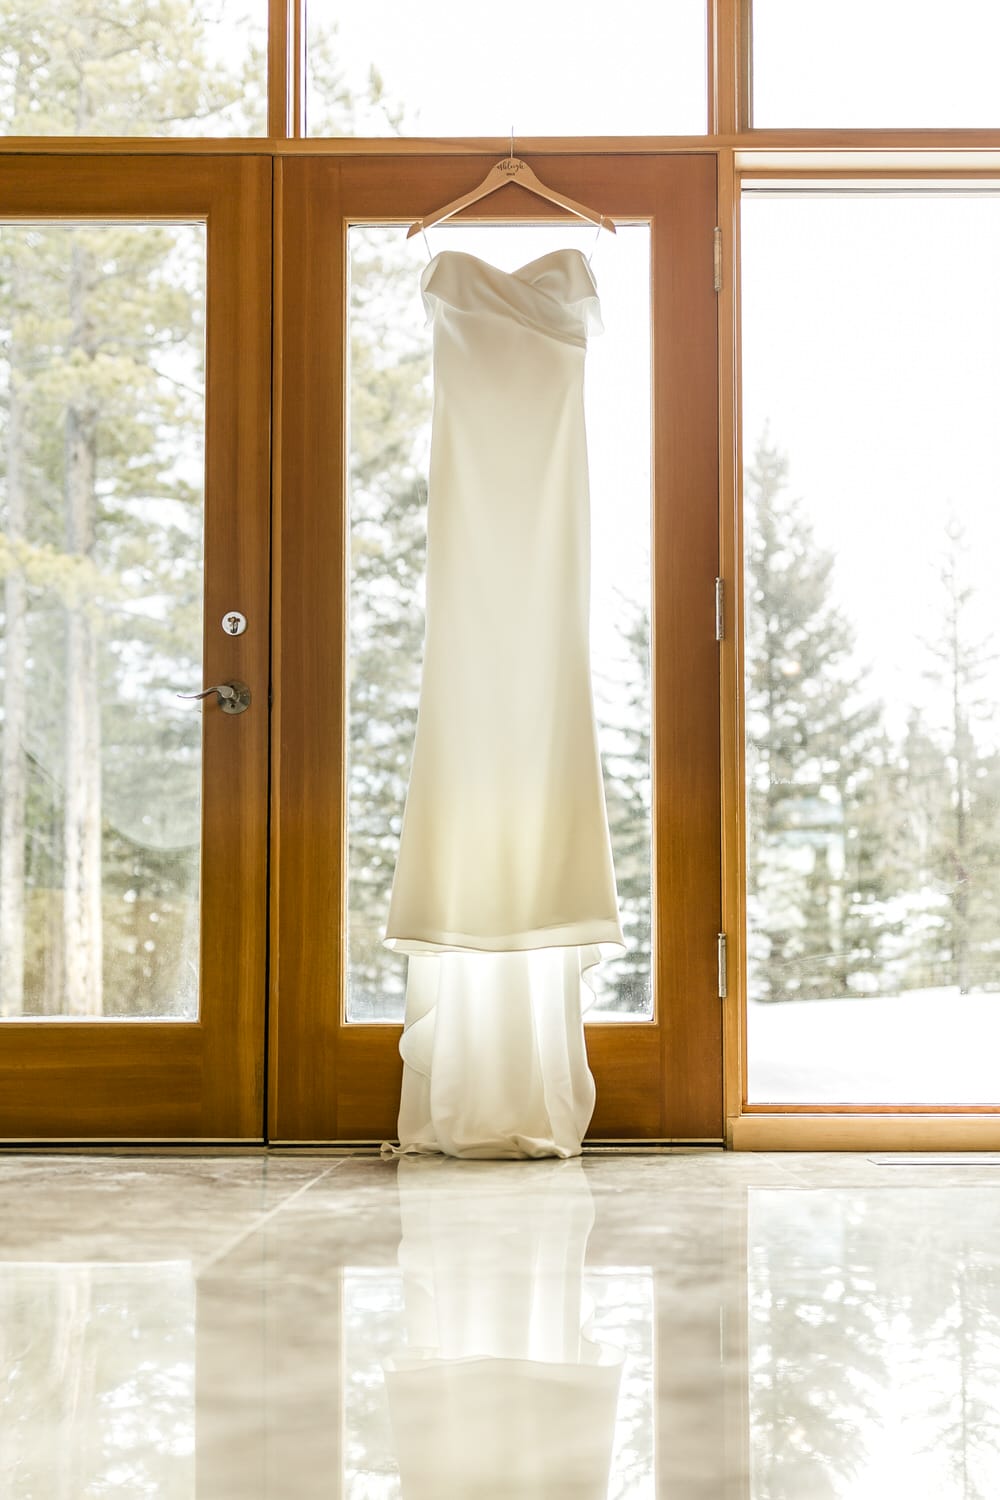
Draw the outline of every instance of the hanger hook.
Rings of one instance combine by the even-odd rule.
[[[510,134],[510,159],[513,160],[514,156],[514,143],[515,145],[514,128],[512,124]]]

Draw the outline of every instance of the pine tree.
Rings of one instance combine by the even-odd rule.
[[[0,115],[6,133],[27,135],[130,136],[258,134],[264,132],[266,116],[265,38],[249,22],[255,10],[244,9],[238,0],[33,0],[27,7],[18,0],[0,0]],[[241,57],[234,59],[211,45],[212,25],[224,18],[229,34],[241,37]]]
[[[113,850],[129,777],[144,776],[144,798],[149,799],[149,756],[163,755],[159,784],[165,807],[172,791],[197,805],[197,792],[179,765],[196,750],[198,723],[185,721],[179,758],[168,751],[173,719],[160,717],[171,690],[195,678],[200,654],[200,484],[179,471],[197,455],[200,400],[167,375],[172,359],[197,360],[201,290],[176,282],[201,266],[183,267],[175,232],[155,226],[37,226],[4,231],[1,273],[20,275],[21,296],[12,319],[15,340],[31,349],[31,360],[11,380],[28,414],[10,442],[10,401],[4,442],[9,476],[12,461],[25,489],[26,535],[6,545],[9,572],[21,577],[26,591],[32,678],[47,670],[66,687],[63,701],[31,693],[19,758],[31,788],[27,801],[37,818],[41,803],[59,797],[60,872],[44,861],[49,892],[59,889],[63,929],[59,967],[71,1013],[99,1013],[102,1008],[103,934],[116,915]],[[42,892],[29,886],[40,865],[29,860],[28,918]],[[16,920],[17,886],[4,885],[4,900]],[[16,677],[5,651],[5,692],[10,693]],[[32,1009],[42,1008],[41,985],[34,976]],[[126,816],[141,844],[157,844]],[[186,607],[185,590],[198,590],[194,611]],[[29,846],[37,829],[24,827]],[[160,937],[147,927],[144,942]]]
[[[1000,991],[1000,936],[997,924],[997,914],[1000,909],[1000,751],[980,745],[977,750],[977,759],[970,785],[970,819],[971,865],[974,875],[970,896],[969,929],[972,952],[972,985],[978,991]]]
[[[863,676],[855,663],[853,631],[832,597],[834,556],[817,545],[804,505],[788,492],[786,459],[764,433],[746,473],[747,583],[747,695],[750,937],[754,999],[820,998],[877,983],[887,927],[879,905],[884,883],[876,853],[877,831],[872,825],[873,753],[879,742],[880,708],[866,699]]]
[[[951,815],[948,758],[917,708],[910,711],[900,751],[901,779],[899,806],[903,824],[905,881],[902,885],[906,909],[902,954],[901,989],[920,989],[950,984],[950,962],[948,954],[945,831]]]
[[[898,910],[899,898],[911,877],[903,803],[904,776],[897,748],[884,728],[875,728],[863,765],[852,773],[846,788],[846,805],[850,813],[845,826],[844,894],[842,917],[843,947],[839,965],[833,969],[835,994],[897,994],[902,984],[901,942],[905,924]]]
[[[651,997],[652,946],[651,835],[651,699],[648,608],[622,599],[620,639],[626,655],[621,670],[623,681],[615,682],[615,723],[602,722],[604,780],[621,921],[627,950],[621,958],[608,961],[598,970],[601,1010],[632,1014],[647,1011]]]
[[[406,975],[405,959],[384,949],[383,942],[415,730],[423,639],[423,598],[426,546],[426,491],[421,454],[430,408],[427,340],[407,338],[404,299],[413,296],[412,272],[394,231],[355,230],[351,239],[351,560],[349,758],[348,800],[350,827],[348,886],[350,1004],[353,1017],[401,1015]]]
[[[927,673],[942,695],[943,708],[936,738],[946,766],[938,781],[937,818],[934,829],[935,874],[946,898],[939,930],[939,944],[948,961],[948,981],[964,995],[975,989],[1000,984],[1000,956],[996,951],[996,894],[1000,864],[1000,821],[997,810],[997,754],[986,747],[985,736],[995,705],[981,692],[984,679],[997,654],[995,639],[975,626],[973,608],[977,590],[968,582],[967,541],[961,521],[953,514],[948,521],[940,568],[941,628],[936,639],[926,643],[933,662]]]

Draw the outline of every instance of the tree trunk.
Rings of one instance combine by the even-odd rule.
[[[27,679],[28,649],[27,584],[22,570],[16,561],[4,584],[5,639],[4,644],[4,718],[2,750],[0,754],[0,1018],[24,1014],[25,994],[26,856],[28,762],[27,757]],[[6,535],[14,546],[27,535],[27,506],[24,475],[24,397],[20,385],[20,345],[15,331],[10,346],[6,467],[7,491]],[[19,55],[14,80],[14,116],[20,118],[29,97],[31,67]],[[8,290],[11,315],[17,317],[23,293],[20,263],[16,251],[12,257]]]
[[[63,963],[64,957],[63,904],[61,891],[46,890],[44,903],[39,919],[44,925],[45,940],[44,947],[44,972],[42,990],[39,998],[38,1013],[47,1016],[62,1016],[64,1009],[64,996],[66,992]],[[53,831],[53,838],[61,838],[61,825]]]
[[[952,950],[954,981],[961,995],[968,995],[970,987],[969,897],[969,843],[967,809],[969,775],[974,752],[962,692],[966,675],[963,671],[960,608],[960,600],[956,597],[952,602],[951,639],[951,695],[953,752],[956,766],[952,914]]]
[[[24,1007],[26,801],[27,797],[26,728],[27,706],[27,594],[25,577],[16,563],[4,582],[4,715],[0,796],[0,1017],[23,1015]],[[7,496],[6,535],[14,544],[25,536],[26,511],[22,472],[22,406],[17,384],[17,360],[11,351],[7,434]]]
[[[66,1009],[70,1015],[97,1015],[103,1010],[102,981],[103,954],[102,909],[100,719],[97,644],[92,601],[85,597],[73,597],[66,610],[65,777],[64,824],[64,965]],[[73,557],[92,559],[95,545],[96,413],[77,396],[67,411],[65,434],[65,498],[66,552]],[[76,347],[86,347],[84,304],[85,278],[84,254],[74,243],[71,262],[70,305]]]

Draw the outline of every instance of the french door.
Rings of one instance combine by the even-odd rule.
[[[429,347],[416,286],[426,249],[402,225],[465,189],[491,162],[473,157],[132,156],[8,157],[1,168],[0,273],[6,310],[0,376],[5,448],[2,856],[0,918],[0,1139],[366,1141],[393,1136],[401,1072],[398,1050],[405,969],[381,944],[420,670]],[[716,157],[697,153],[665,157],[552,156],[545,178],[616,219],[618,235],[595,237],[515,187],[433,239],[514,267],[567,242],[592,255],[607,329],[588,354],[588,411],[594,518],[594,661],[598,715],[628,955],[604,969],[587,1028],[599,1099],[590,1137],[629,1140],[722,1139],[721,1019],[716,940],[720,922],[718,661],[714,600],[718,562],[717,311],[713,281]]]
[[[264,158],[7,156],[0,171],[0,266],[5,314],[0,370],[4,420],[3,901],[0,907],[0,1138],[258,1140],[263,1138],[268,727],[268,570],[271,163]]]
[[[419,683],[424,482],[428,418],[428,335],[422,324],[417,278],[428,251],[452,245],[512,269],[568,241],[593,254],[607,332],[588,352],[589,428],[593,498],[595,682],[618,879],[629,954],[602,982],[586,1033],[598,1100],[591,1138],[717,1140],[722,1138],[721,1012],[717,940],[720,924],[719,669],[714,600],[718,561],[717,315],[713,271],[717,163],[710,153],[668,157],[552,156],[543,165],[547,182],[613,216],[619,232],[601,242],[514,185],[478,206],[478,215],[407,243],[404,226],[484,176],[492,157],[300,157],[276,162],[274,699],[268,1136],[275,1141],[376,1140],[394,1135],[401,1071],[398,1052],[406,965],[381,947]]]

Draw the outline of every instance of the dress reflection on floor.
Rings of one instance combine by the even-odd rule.
[[[408,1345],[385,1363],[385,1377],[404,1500],[440,1500],[440,1496],[516,1496],[528,1500],[606,1500],[624,1352],[587,1337],[583,1263],[594,1218],[593,1200],[579,1161],[542,1162],[506,1175],[474,1163],[400,1162],[399,1187],[403,1234],[400,1249]]]

